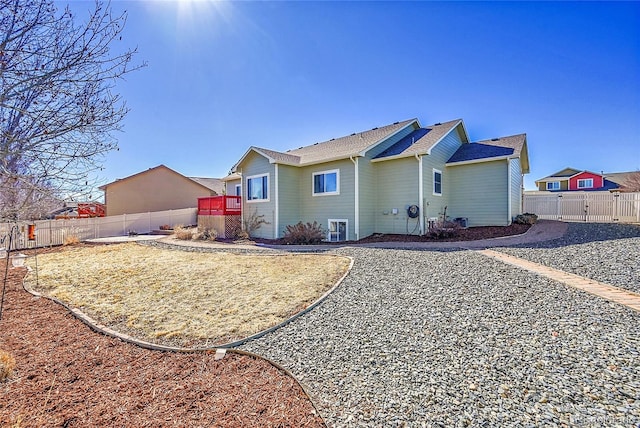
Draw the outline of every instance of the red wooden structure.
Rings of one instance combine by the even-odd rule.
[[[77,209],[79,218],[105,217],[105,205],[97,202],[90,203],[78,203],[78,207]]]
[[[213,216],[241,215],[241,196],[213,196],[211,197],[206,197],[198,198],[198,215]]]

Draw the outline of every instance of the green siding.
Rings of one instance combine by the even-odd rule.
[[[317,221],[326,230],[328,226],[327,219],[348,219],[348,240],[355,240],[354,228],[355,224],[355,185],[354,163],[349,159],[314,165],[300,168],[299,179],[299,199],[300,221],[309,222]],[[339,169],[339,185],[340,193],[336,195],[325,195],[313,196],[313,184],[312,173],[325,171]]]
[[[359,181],[359,212],[360,218],[359,227],[360,239],[371,235],[376,232],[376,222],[377,208],[376,203],[379,197],[377,189],[376,168],[376,164],[372,164],[367,156],[358,159]]]
[[[511,218],[512,218],[522,213],[522,192],[523,180],[521,170],[520,159],[510,159],[511,169]]]
[[[240,167],[240,171],[243,176],[243,217],[246,218],[253,213],[264,216],[264,220],[269,224],[263,224],[258,230],[253,233],[254,237],[269,239],[274,238],[275,223],[275,177],[274,179],[275,168],[273,164],[270,164],[268,160],[254,152],[250,152],[247,156]],[[261,202],[252,202],[246,200],[247,190],[247,180],[250,176],[263,174],[269,173],[269,188],[268,193],[269,201]]]
[[[409,219],[406,209],[409,205],[419,205],[419,190],[418,186],[419,162],[413,157],[392,160],[374,163],[376,178],[377,195],[375,213],[375,233],[382,233],[406,234],[408,228],[410,232],[416,227],[416,219]],[[393,214],[393,208],[398,209],[397,214]],[[418,228],[415,233],[420,233]]]
[[[238,180],[227,181],[225,185],[225,189],[226,195],[234,196],[235,194],[235,186],[239,184],[241,184],[241,179],[236,179]]]
[[[299,168],[285,165],[278,165],[279,187],[279,215],[278,236],[282,236],[287,225],[293,225],[302,220],[300,213],[300,188],[302,187],[300,181],[301,172]]]
[[[457,127],[432,148],[431,154],[423,156],[424,211],[423,215],[425,219],[425,228],[428,219],[432,217],[438,217],[444,213],[445,206],[448,210],[446,215],[450,215],[450,204],[452,191],[451,184],[452,171],[444,165],[449,159],[463,143]],[[435,169],[442,171],[442,195],[433,195],[434,188],[433,171]]]
[[[468,217],[468,226],[488,226],[492,225],[501,226],[510,224],[508,217],[508,162],[504,160],[476,163],[447,167],[450,178],[451,193],[448,212],[449,218]]]

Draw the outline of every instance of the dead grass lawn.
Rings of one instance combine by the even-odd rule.
[[[38,287],[34,271],[26,278],[30,286],[82,310],[105,325],[152,342],[184,346],[213,345],[249,336],[281,322],[318,299],[325,292],[347,271],[350,262],[349,258],[327,255],[242,255],[218,252],[202,253],[154,248],[131,243],[117,245],[71,248],[38,256]],[[32,257],[28,262],[33,269],[36,262]]]

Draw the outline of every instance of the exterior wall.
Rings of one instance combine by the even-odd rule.
[[[225,189],[226,195],[235,196],[236,185],[241,185],[241,179],[236,179],[238,180],[232,180],[225,182]]]
[[[511,192],[511,198],[510,219],[522,213],[522,205],[523,179],[521,169],[520,159],[510,159],[510,170],[511,174],[510,178]]]
[[[269,224],[264,224],[251,235],[254,237],[268,239],[274,238],[275,222],[275,166],[269,163],[268,159],[261,156],[254,152],[250,152],[247,156],[241,166],[242,180],[242,200],[243,220],[253,214],[265,216],[262,218]],[[269,174],[268,185],[268,201],[247,201],[247,181],[250,176],[265,174]]]
[[[358,162],[359,178],[359,214],[360,218],[359,225],[359,239],[369,236],[377,232],[376,225],[382,212],[378,206],[378,202],[380,198],[378,190],[377,167],[378,163],[371,163],[372,159],[413,131],[418,128],[415,122],[402,130],[392,137],[381,143],[366,153],[364,157],[359,158]],[[406,214],[406,210],[400,210],[404,205],[398,209]]]
[[[566,180],[560,181],[560,189],[556,191],[567,191],[569,186],[569,182],[568,179],[564,179]],[[538,190],[543,191],[548,191],[546,187],[547,186],[547,182],[539,182]]]
[[[169,169],[157,168],[115,182],[108,185],[105,190],[106,216],[137,213],[152,212],[188,208],[197,207],[197,201],[198,197],[214,196],[216,193]]]
[[[349,159],[319,164],[301,168],[299,174],[299,199],[300,221],[309,222],[317,221],[324,229],[328,229],[328,219],[343,219],[348,220],[348,240],[355,240],[354,228],[355,224],[355,184],[354,163]],[[313,173],[335,169],[339,169],[339,195],[321,195],[313,196]]]
[[[295,224],[302,220],[300,213],[300,189],[301,185],[300,172],[300,168],[284,165],[278,165],[279,187],[279,223],[277,228],[278,236],[282,236],[286,226]]]
[[[603,178],[601,175],[595,174],[588,172],[582,172],[582,173],[570,178],[569,181],[569,190],[583,190],[596,189],[600,188],[604,186]],[[591,179],[589,178],[593,179],[593,187],[589,188],[578,188],[578,180],[587,179]]]
[[[451,219],[458,217],[468,217],[468,226],[504,226],[509,224],[508,215],[508,163],[503,160],[489,162],[477,163],[455,166],[451,166],[447,168],[451,177],[450,183],[451,191],[448,213]]]
[[[453,190],[451,186],[452,172],[450,168],[445,167],[445,164],[449,159],[463,143],[457,127],[445,137],[432,149],[431,154],[423,157],[423,179],[424,203],[424,209],[425,227],[429,218],[433,217],[437,217],[443,213],[445,206],[449,209],[451,195]],[[433,195],[434,184],[433,175],[433,168],[442,171],[442,196]],[[450,215],[448,210],[446,215]]]
[[[419,188],[418,184],[419,172],[419,162],[413,157],[392,160],[374,163],[377,193],[375,213],[375,233],[406,234],[409,227],[409,233],[415,228],[416,220],[408,217],[406,208],[411,205],[419,205]],[[393,209],[397,209],[397,214],[393,214]],[[420,233],[418,229],[415,233]]]

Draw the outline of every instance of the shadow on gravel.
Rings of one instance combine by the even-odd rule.
[[[572,245],[603,241],[608,241],[640,237],[640,225],[612,223],[568,223],[568,228],[566,233],[563,237],[549,241],[537,242],[509,246],[515,248],[558,248]]]

